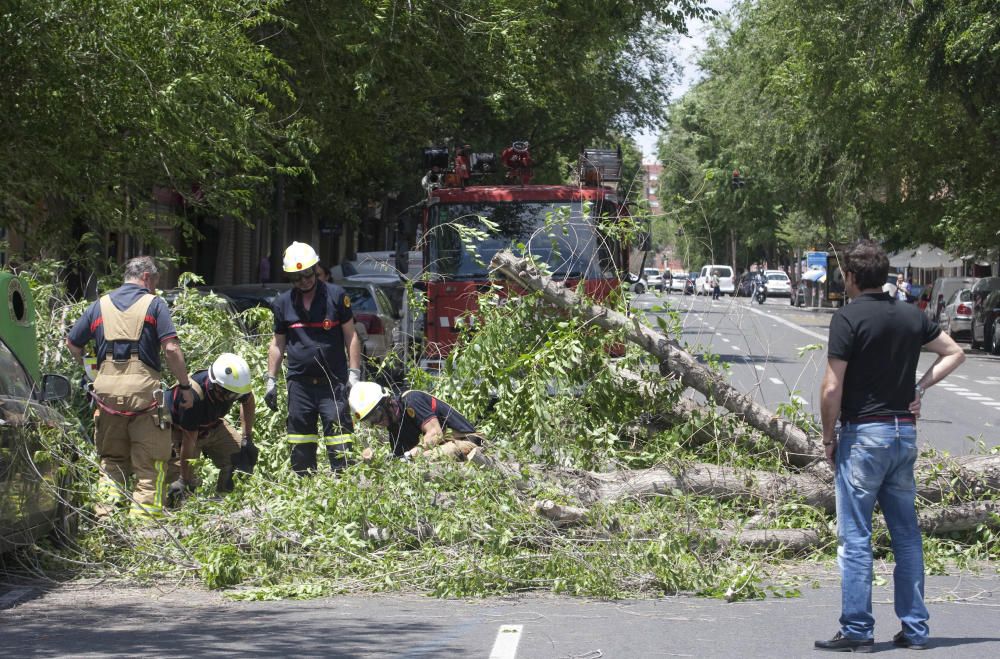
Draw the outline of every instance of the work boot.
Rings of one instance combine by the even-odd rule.
[[[815,641],[814,649],[839,652],[859,652],[865,653],[873,651],[874,641],[871,639],[864,640],[847,638],[839,631],[833,638],[827,641]]]

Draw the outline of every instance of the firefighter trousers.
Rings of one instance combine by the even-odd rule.
[[[171,441],[170,430],[160,428],[155,412],[128,416],[112,414],[105,411],[96,417],[96,443],[100,458],[101,470],[99,490],[103,506],[98,507],[98,515],[107,514],[113,507],[127,498],[129,476],[135,475],[136,481],[130,513],[134,517],[156,517],[162,514],[166,491],[166,471],[171,452]]]
[[[233,456],[240,452],[242,444],[242,435],[227,421],[223,419],[220,424],[210,429],[199,431],[196,443],[199,452],[210,459],[219,472],[216,488],[219,493],[230,492],[233,488]],[[180,448],[182,440],[182,433],[180,428],[175,426],[172,432],[172,444],[174,450],[168,465],[167,483],[171,483],[180,476]]]
[[[304,476],[314,473],[317,468],[317,453],[320,437],[317,433],[317,421],[321,419],[323,432],[322,438],[331,468],[335,472],[349,465],[349,455],[353,442],[353,427],[346,399],[346,388],[337,382],[332,386],[327,378],[293,378],[288,380],[288,401],[287,440],[291,448],[291,465],[296,474]]]

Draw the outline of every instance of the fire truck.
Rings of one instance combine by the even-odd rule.
[[[621,178],[622,162],[620,149],[586,149],[580,156],[577,185],[533,185],[532,160],[527,142],[516,142],[501,153],[500,161],[505,171],[500,173],[494,153],[474,153],[468,145],[452,150],[440,146],[424,150],[425,175],[422,183],[428,194],[422,205],[422,241],[426,299],[424,368],[436,369],[455,343],[463,323],[474,322],[479,293],[489,285],[489,262],[495,253],[511,248],[546,264],[553,278],[575,288],[582,280],[586,293],[599,301],[619,287],[622,273],[627,271],[627,248],[607,230],[628,215],[625,200],[615,190]],[[503,175],[503,183],[486,183]]]

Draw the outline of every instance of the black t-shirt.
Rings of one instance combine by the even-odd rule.
[[[191,375],[191,380],[199,385],[202,393],[200,397],[195,394],[192,406],[187,409],[180,409],[176,385],[171,390],[171,399],[170,406],[172,419],[175,424],[188,431],[203,430],[209,429],[219,424],[220,420],[228,415],[234,404],[243,402],[250,394],[245,394],[235,399],[223,400],[214,386],[209,383],[207,370],[202,370]]]
[[[317,289],[310,309],[306,311],[301,304],[301,293],[295,289],[281,294],[273,303],[274,323],[274,333],[286,335],[287,365],[287,377],[303,376],[324,378],[328,375],[343,382],[347,382],[347,365],[342,324],[353,320],[349,297],[343,288],[337,285],[317,281]]]
[[[463,416],[446,403],[422,391],[412,390],[403,393],[397,400],[401,413],[400,423],[389,426],[389,439],[392,444],[394,455],[400,456],[418,445],[426,422],[437,417],[443,431],[449,429],[462,433],[476,433],[475,427]]]
[[[847,362],[841,408],[841,421],[877,415],[909,415],[908,406],[914,400],[915,374],[921,347],[938,337],[941,329],[915,306],[891,298],[888,293],[863,294],[833,315],[830,325],[828,356]]]

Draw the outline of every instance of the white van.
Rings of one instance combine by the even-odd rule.
[[[713,271],[719,276],[720,286],[721,293],[732,296],[734,293],[733,272],[731,267],[727,265],[704,265],[701,270],[698,277],[695,282],[695,289],[696,295],[712,295],[711,278]]]

